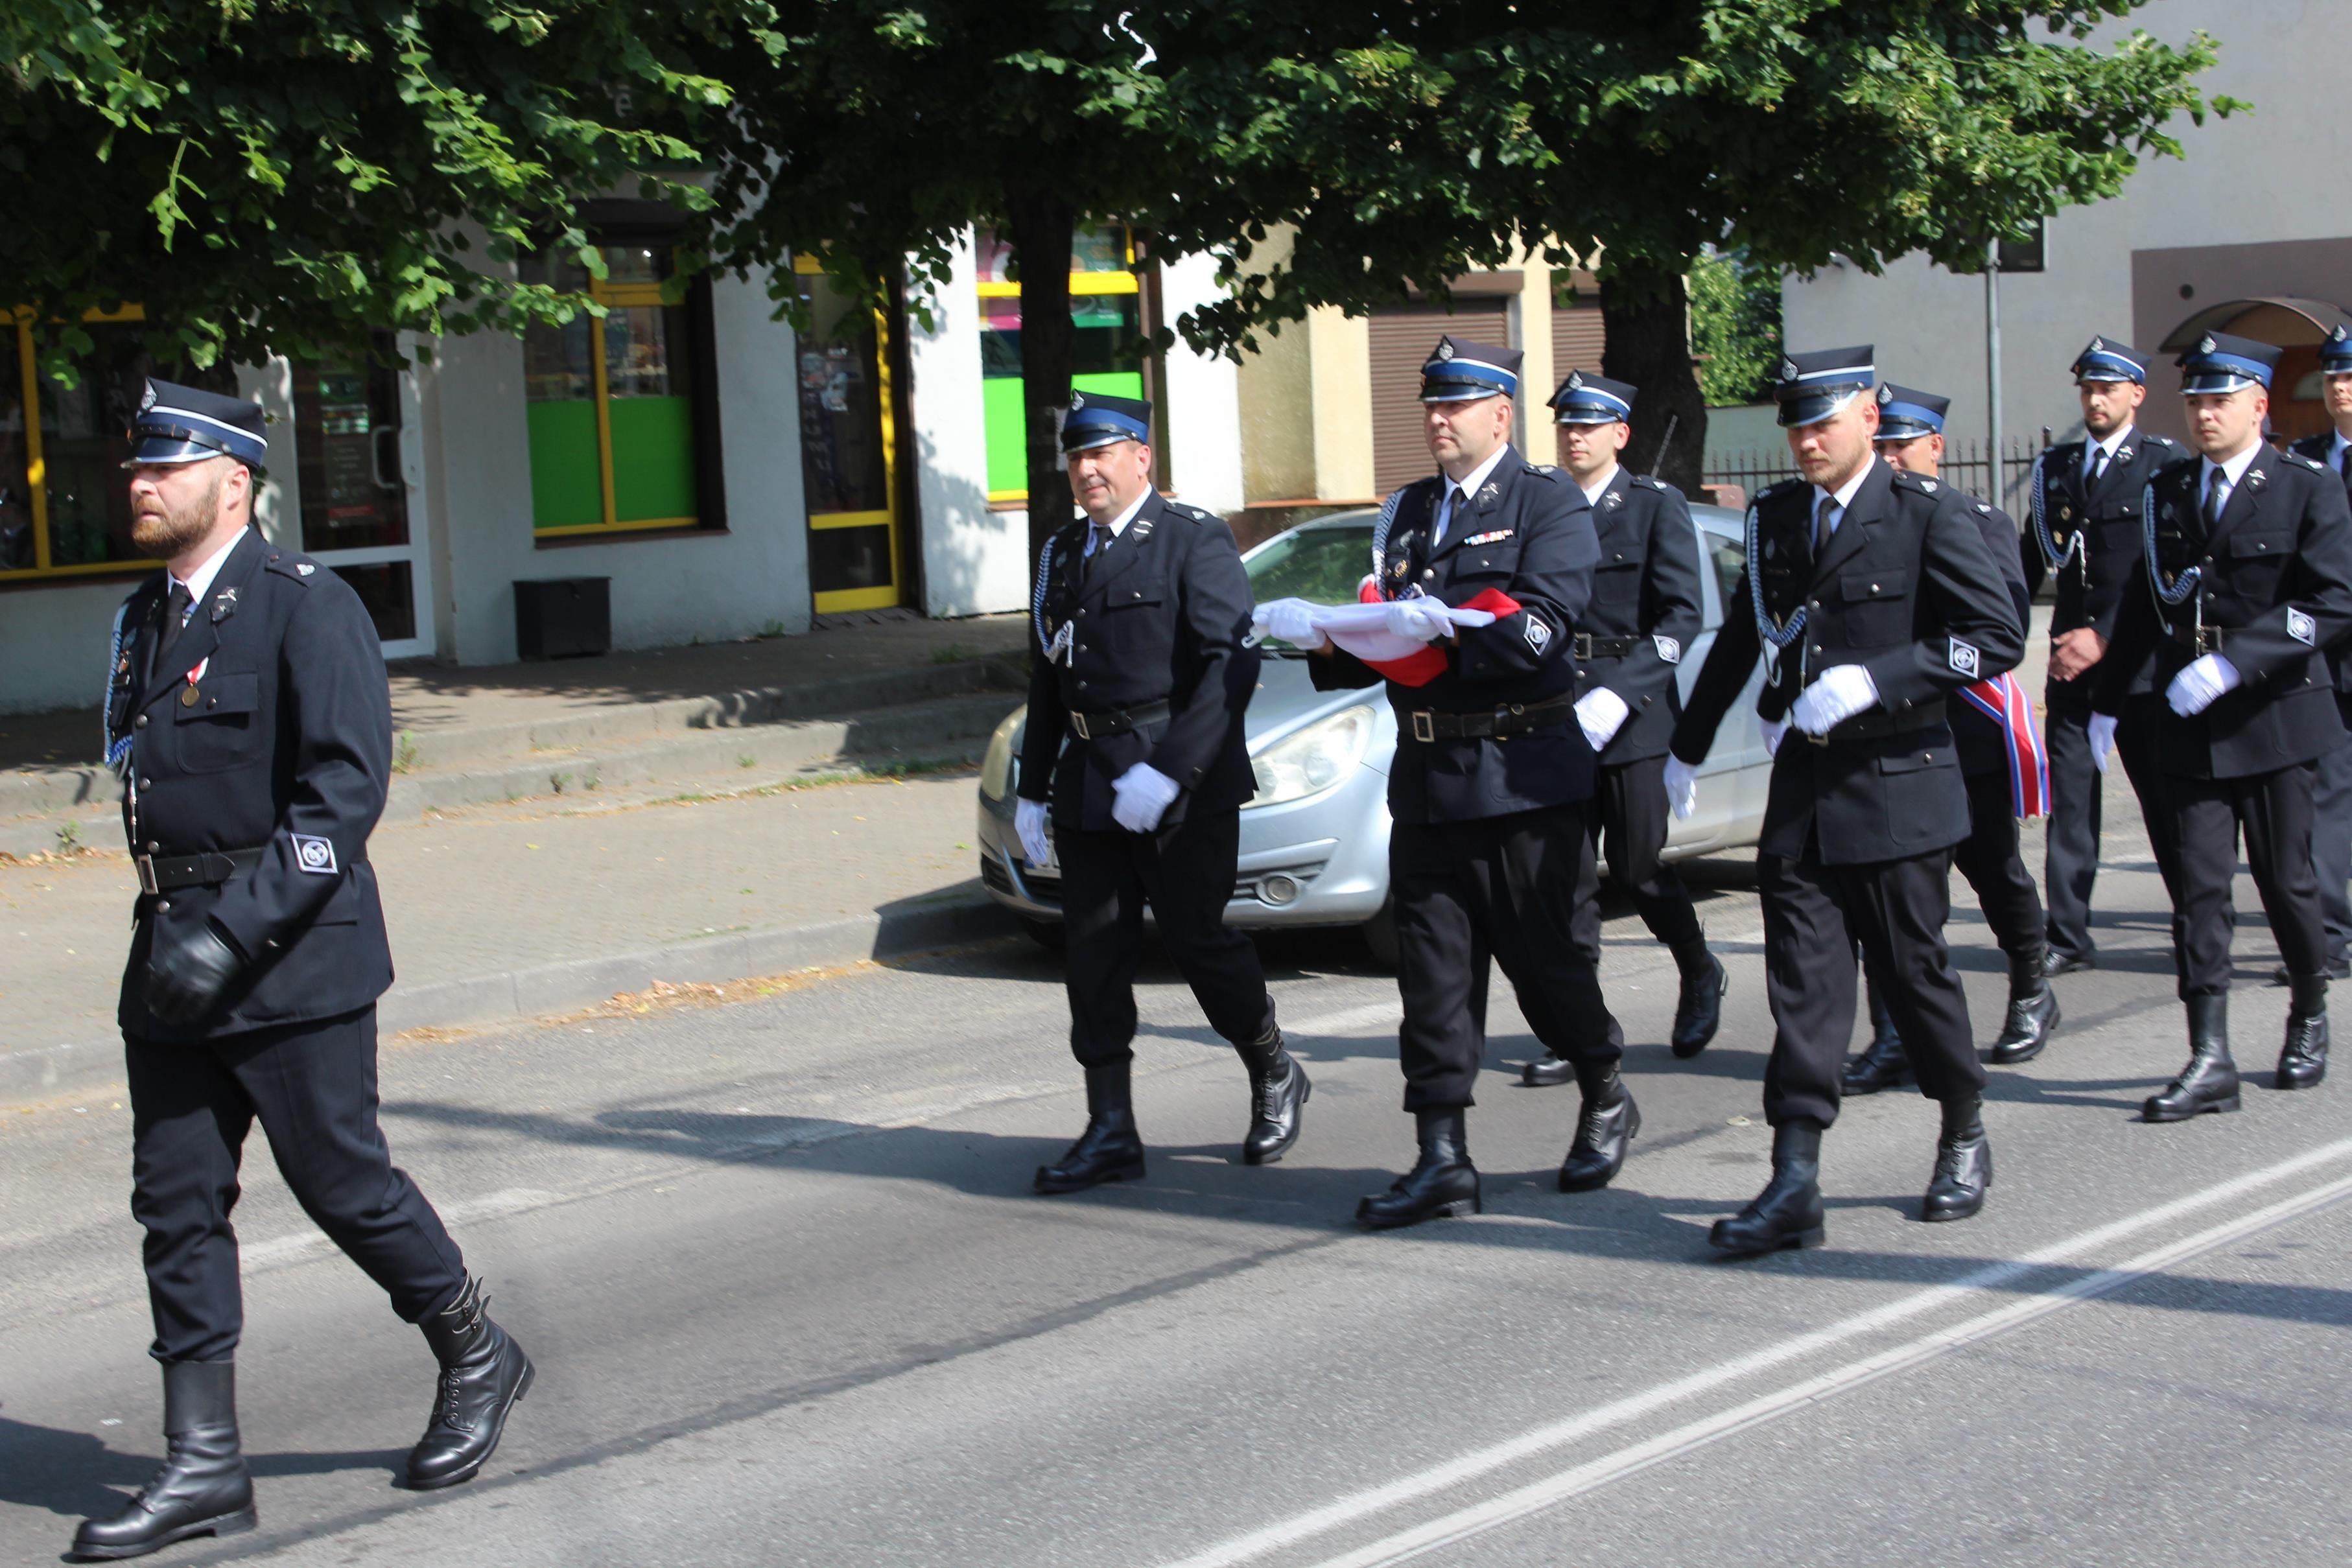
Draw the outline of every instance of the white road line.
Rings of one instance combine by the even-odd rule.
[[[2216,1249],[2352,1197],[2350,1176],[2118,1264],[1724,1411],[1475,1506],[1467,1508],[1318,1564],[1317,1568],[1384,1568],[1517,1520],[1692,1450],[1929,1362],[1957,1350],[2133,1284]]]
[[[532,1211],[563,1200],[563,1195],[531,1188],[509,1188],[446,1205],[437,1211],[446,1225],[453,1227]],[[239,1247],[239,1260],[248,1269],[276,1266],[335,1252],[334,1244],[323,1234],[314,1229],[283,1236]]]
[[[1989,1265],[1945,1285],[1929,1287],[1811,1333],[1795,1336],[1382,1485],[1360,1491],[1290,1519],[1224,1541],[1167,1568],[1230,1568],[1609,1430],[1746,1378],[1950,1305],[1965,1298],[2001,1291],[2037,1270],[2075,1259],[2141,1231],[2169,1224],[2193,1213],[2352,1155],[2352,1138],[2346,1138],[2097,1228],[2014,1260]],[[2058,1292],[2041,1292],[2030,1305],[2042,1306]],[[2352,1184],[2349,1176],[2321,1191]],[[2306,1194],[2289,1204],[2318,1200]]]

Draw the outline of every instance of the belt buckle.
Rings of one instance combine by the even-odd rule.
[[[1796,731],[1808,742],[1817,747],[1827,747],[1830,744],[1830,737],[1827,732],[1817,734],[1801,730]]]
[[[1412,737],[1416,741],[1427,744],[1433,744],[1435,737],[1433,711],[1429,710],[1415,710],[1409,715]]]
[[[1576,633],[1573,640],[1572,650],[1575,657],[1580,660],[1590,660],[1594,657],[1595,640],[1591,633]]]
[[[132,857],[137,873],[140,889],[144,895],[160,895],[161,891],[154,867],[154,856],[135,853]]]
[[[1080,740],[1091,740],[1087,716],[1084,713],[1075,710],[1070,710],[1069,716],[1074,732]]]

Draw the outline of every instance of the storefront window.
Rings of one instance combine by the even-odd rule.
[[[1073,389],[1140,400],[1145,395],[1143,371],[1146,336],[1139,284],[1127,232],[1122,225],[1081,230],[1074,240],[1071,308],[1076,335],[1073,350]],[[1017,504],[1026,497],[1026,455],[1023,431],[1021,323],[1018,283],[1008,277],[1011,248],[989,230],[978,234],[984,413],[990,500]]]
[[[535,327],[525,334],[525,369],[535,531],[541,536],[693,527],[699,523],[690,342],[686,305],[663,303],[662,285],[672,270],[667,248],[643,244],[603,246],[607,277],[597,281],[578,260],[541,256],[525,266],[525,279],[590,294],[607,312],[601,319],[583,315],[561,327]]]
[[[797,340],[797,393],[803,480],[809,516],[811,582],[815,608],[821,613],[887,607],[899,603],[898,543],[892,486],[892,406],[879,319],[866,301],[835,285],[812,260],[796,264],[795,283],[810,323]]]
[[[0,371],[0,580],[88,574],[145,565],[131,541],[125,436],[150,369],[137,311],[84,323],[94,347],[74,359],[75,385],[38,372],[30,319],[17,319],[0,340],[16,350]]]
[[[407,491],[401,469],[400,373],[387,336],[372,361],[334,360],[294,367],[293,384],[301,547],[306,553],[400,550],[411,542]],[[331,568],[358,591],[383,642],[403,642],[417,635],[411,562],[405,559],[336,561]]]

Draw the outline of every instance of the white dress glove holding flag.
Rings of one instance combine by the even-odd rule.
[[[1384,629],[1393,636],[1426,643],[1452,633],[1455,626],[1447,608],[1441,601],[1425,598],[1408,598],[1384,603]]]
[[[1592,750],[1597,753],[1603,750],[1622,726],[1630,711],[1622,698],[1606,687],[1596,687],[1576,702],[1574,708],[1578,721]]]
[[[1325,646],[1329,640],[1316,622],[1316,617],[1322,607],[1302,599],[1289,598],[1257,606],[1253,619],[1267,636],[1311,651]]]
[[[1838,724],[1879,704],[1879,695],[1867,670],[1859,664],[1832,666],[1801,694],[1790,713],[1794,727],[1813,735],[1825,735]]]
[[[1017,801],[1015,816],[1016,833],[1028,862],[1034,866],[1050,866],[1052,862],[1052,848],[1047,831],[1049,810],[1045,803],[1023,799]]]
[[[1664,768],[1664,785],[1672,814],[1677,820],[1687,820],[1695,810],[1697,775],[1695,768],[1670,754]]]
[[[2221,695],[2242,685],[2242,678],[2239,671],[2221,653],[2208,653],[2186,666],[2173,679],[2167,690],[2167,699],[2175,713],[2182,716],[2192,716],[2203,711]]]
[[[1146,833],[1155,831],[1165,812],[1181,791],[1176,782],[1145,763],[1136,763],[1113,782],[1114,795],[1113,817],[1118,825],[1130,832]]]

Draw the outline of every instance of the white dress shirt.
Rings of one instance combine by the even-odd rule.
[[[2352,442],[2339,430],[2334,435],[2327,461],[2340,475],[2352,471],[2347,469],[2347,452],[2352,450]]]
[[[2257,438],[2238,454],[2218,465],[2210,456],[2200,461],[2197,502],[2201,513],[2214,472],[2219,471],[2224,476],[2216,514],[2226,507],[2239,483],[2261,449],[2262,442]]]
[[[1613,480],[1621,465],[1613,462],[1605,473],[1591,485],[1580,485],[1590,505],[1597,507],[1601,497]]]
[[[1153,492],[1148,485],[1136,500],[1109,523],[1108,527],[1113,539],[1120,537]],[[1094,554],[1100,526],[1089,518],[1089,531],[1083,554],[1088,559]]]
[[[2136,427],[2129,423],[2106,438],[2086,443],[2083,455],[2081,476],[2086,489],[2093,479],[2095,454],[2104,452],[2105,465],[2112,465],[2119,450],[2130,438]]]
[[[1853,498],[1880,460],[1874,459],[1861,465],[1853,476],[1833,494],[1817,486],[1812,486],[1813,500],[1809,517],[1818,517],[1821,501],[1825,497],[1832,499],[1834,504],[1830,515],[1829,532],[1833,535]]]
[[[1433,548],[1443,540],[1455,515],[1469,497],[1475,497],[1493,472],[1513,450],[1506,442],[1462,482],[1457,484],[1449,477],[1433,530],[1431,543]]]
[[[228,554],[243,538],[245,530],[240,529],[203,562],[184,580],[174,576],[170,577],[170,582],[185,588],[189,593],[191,611],[201,603],[224,564]]]

